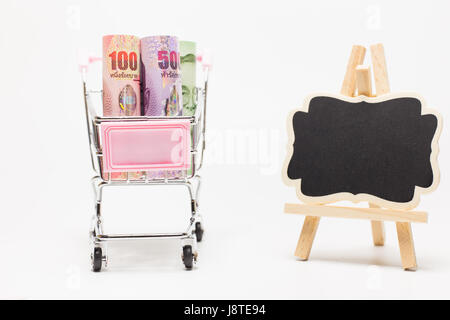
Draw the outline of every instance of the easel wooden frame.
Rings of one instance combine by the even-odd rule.
[[[385,242],[385,236],[384,221],[394,221],[396,225],[402,264],[404,270],[417,270],[417,265],[411,226],[411,222],[427,223],[428,213],[421,211],[408,211],[401,207],[385,209],[376,204],[369,202],[369,208],[328,206],[324,203],[302,204],[285,204],[284,213],[301,214],[306,216],[294,255],[303,260],[308,260],[321,217],[335,217],[355,219],[366,219],[371,221],[373,242],[375,246],[383,246]],[[370,67],[362,65],[366,51],[366,47],[354,45],[352,50],[341,90],[342,95],[353,98],[357,89],[358,94],[373,98]],[[382,43],[370,46],[376,91],[377,96],[385,95],[390,92],[384,49]],[[437,140],[441,129],[439,124],[436,134]],[[439,181],[439,173],[437,170],[436,180],[436,187]],[[439,120],[441,124],[440,116],[436,114]]]

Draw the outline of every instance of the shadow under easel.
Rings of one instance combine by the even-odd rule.
[[[362,265],[366,266],[373,265],[394,268],[400,271],[401,261],[398,256],[398,248],[394,246],[385,246],[379,246],[367,247],[369,246],[353,247],[348,249],[330,250],[316,249],[308,261],[302,260],[297,258],[296,260],[302,262],[311,262],[315,261],[324,262],[358,265]],[[433,264],[430,257],[423,256],[420,268],[423,271],[428,271],[432,270],[428,266]]]

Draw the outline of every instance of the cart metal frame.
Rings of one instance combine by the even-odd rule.
[[[108,267],[107,242],[112,241],[147,239],[181,239],[183,251],[182,259],[186,269],[191,269],[198,260],[197,243],[202,240],[203,232],[201,217],[199,213],[199,194],[201,183],[201,178],[197,172],[202,168],[205,146],[206,110],[207,92],[209,71],[206,67],[203,88],[197,88],[197,106],[196,113],[192,116],[153,117],[147,116],[125,117],[106,117],[97,115],[92,99],[96,95],[102,95],[102,90],[89,90],[87,84],[87,67],[81,69],[82,77],[86,118],[92,167],[95,172],[92,182],[95,198],[95,210],[90,235],[91,244],[93,248],[91,259],[93,271],[100,271],[102,267]],[[154,178],[150,179],[144,171],[139,179],[130,178],[129,171],[126,175],[126,179],[122,180],[111,179],[111,173],[102,171],[102,146],[100,136],[100,124],[107,122],[128,122],[152,120],[163,121],[178,120],[190,120],[191,126],[191,145],[190,149],[191,163],[190,173],[180,177],[174,177]],[[191,215],[186,231],[175,233],[123,234],[106,234],[103,229],[102,198],[104,188],[116,186],[160,186],[162,185],[185,186],[188,191],[191,202]]]

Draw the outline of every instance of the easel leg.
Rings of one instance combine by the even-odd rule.
[[[412,231],[410,222],[396,222],[397,233],[398,237],[399,244],[402,263],[403,268],[406,270],[410,270],[415,271],[417,267],[415,252]]]
[[[320,221],[320,217],[306,216],[304,222],[300,237],[298,241],[296,250],[294,255],[302,260],[308,260],[315,235]]]
[[[383,221],[371,221],[372,233],[373,238],[373,242],[375,246],[384,246],[385,238],[385,232],[384,225]]]
[[[382,221],[371,221],[372,234],[373,238],[373,242],[375,246],[384,246],[385,240],[385,233],[384,222]],[[370,203],[368,207],[375,208],[380,208],[379,206]]]

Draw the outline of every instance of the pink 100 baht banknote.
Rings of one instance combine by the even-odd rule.
[[[141,116],[140,89],[140,41],[138,37],[130,35],[108,35],[103,37],[103,116]],[[121,180],[127,179],[127,172],[119,172],[109,173],[103,172],[102,176],[104,179]],[[133,180],[142,178],[142,172],[128,172],[128,178]]]
[[[129,35],[108,35],[103,37],[103,116],[141,116],[140,107],[140,42],[138,37]]]

